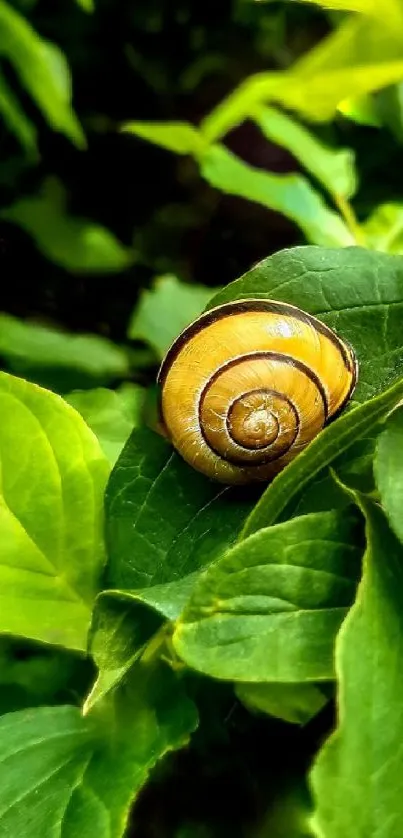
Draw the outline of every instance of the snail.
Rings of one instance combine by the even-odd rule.
[[[160,414],[163,431],[179,454],[193,467],[213,479],[226,484],[238,484],[271,479],[315,437],[327,422],[339,414],[352,395],[357,377],[357,363],[353,349],[323,323],[293,305],[264,299],[245,299],[221,305],[204,313],[183,331],[169,348],[159,370]]]

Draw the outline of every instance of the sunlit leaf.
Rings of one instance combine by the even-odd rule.
[[[387,203],[376,207],[371,216],[361,225],[364,233],[367,246],[373,249],[390,253],[403,254],[403,203]]]
[[[103,495],[109,467],[96,439],[77,412],[56,395],[23,380],[0,373],[1,422],[0,427],[1,476],[0,501],[0,631],[75,649],[85,650],[92,606],[97,592],[104,560],[103,531]]]
[[[162,147],[179,154],[191,154],[196,155],[203,151],[205,144],[198,130],[189,123],[181,122],[129,122],[122,125],[122,131],[134,134],[144,139],[154,143]]]
[[[343,149],[333,149],[327,146],[291,117],[271,107],[258,107],[253,114],[253,118],[267,138],[288,149],[300,163],[320,181],[331,194],[339,193],[348,197],[352,195],[356,186],[356,176],[354,162],[354,154],[351,150]]]
[[[299,174],[277,175],[254,168],[240,159],[222,145],[212,145],[201,160],[201,170],[203,175],[210,184],[229,194],[236,195],[255,202],[282,213],[299,225],[310,241],[316,244],[330,247],[350,245],[354,243],[354,238],[340,217],[328,207],[321,196],[305,178]]]

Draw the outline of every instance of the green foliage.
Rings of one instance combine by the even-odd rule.
[[[167,751],[185,744],[196,723],[195,708],[168,671],[152,667],[142,673],[140,679],[133,676],[111,702],[105,703],[96,715],[84,720],[78,709],[71,706],[56,708],[46,707],[4,716],[0,721],[0,744],[3,778],[0,795],[0,829],[4,835],[27,832],[31,835],[51,835],[61,827],[66,837],[92,833],[109,838],[122,835],[126,827],[130,804],[153,766]]]
[[[2,118],[0,176],[2,297],[0,319],[0,836],[114,838],[360,838],[400,836],[402,822],[400,747],[400,649],[402,641],[403,248],[401,150],[403,135],[403,8],[401,0],[319,0],[214,4],[76,0],[60,5],[27,0],[0,0],[0,113]],[[321,319],[354,347],[359,365],[358,384],[348,408],[269,484],[232,489],[209,481],[185,463],[161,434],[156,368],[173,340],[203,309],[252,296],[294,304]]]
[[[9,367],[13,372],[21,374],[38,382],[55,379],[59,383],[64,375],[79,383],[81,378],[95,383],[106,382],[127,376],[130,370],[128,354],[124,350],[105,338],[94,335],[76,335],[38,323],[30,323],[0,312],[0,355],[5,358]]]
[[[0,621],[0,631],[84,651],[92,606],[104,560],[102,537],[102,501],[104,488],[109,469],[96,439],[76,412],[57,396],[19,379],[1,373],[0,392],[2,418],[0,436],[2,471],[1,500],[1,571],[2,605]]]
[[[53,129],[63,133],[77,145],[82,148],[85,144],[84,134],[71,106],[71,86],[69,72],[64,56],[56,46],[42,39],[22,16],[5,1],[1,0],[0,7],[0,55],[12,63],[24,86]],[[6,91],[3,95],[6,101],[6,118],[20,139],[32,149],[34,143],[34,137],[16,103],[12,107],[14,116],[10,117],[10,100]],[[27,143],[27,130],[29,138]]]
[[[122,246],[108,230],[85,219],[73,218],[67,214],[63,192],[58,183],[50,182],[44,186],[42,193],[35,197],[26,197],[0,212],[3,218],[19,226],[34,239],[37,246],[51,261],[74,273],[109,272],[119,271],[129,266],[134,258],[134,254]]]
[[[364,560],[364,571],[356,601],[340,633],[336,648],[336,664],[338,672],[340,721],[337,730],[325,745],[315,765],[311,776],[316,805],[314,816],[315,834],[325,834],[330,837],[353,833],[359,838],[376,833],[392,836],[399,833],[402,808],[400,789],[400,761],[398,757],[398,745],[401,716],[400,699],[400,668],[398,664],[402,639],[401,631],[402,547],[389,528],[384,515],[378,507],[361,500],[367,522],[367,549]],[[362,778],[362,783],[356,784],[356,777]]]
[[[79,412],[98,439],[104,453],[113,466],[116,461],[135,425],[140,424],[144,400],[144,389],[136,385],[126,384],[115,391],[102,388],[86,391],[75,391],[67,396],[67,401]]]
[[[308,515],[259,531],[231,549],[202,576],[177,624],[174,639],[175,649],[188,665],[211,676],[238,681],[263,682],[269,681],[294,682],[329,680],[333,677],[333,646],[336,635],[354,597],[356,583],[360,575],[360,536],[357,532],[357,522],[344,511]]]
[[[202,312],[211,298],[218,290],[195,285],[186,285],[172,275],[165,275],[156,279],[152,290],[144,291],[136,308],[133,313],[128,333],[130,338],[145,341],[153,348],[157,356],[162,359],[170,345],[180,332]]]

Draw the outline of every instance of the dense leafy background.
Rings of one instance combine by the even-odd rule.
[[[223,0],[213,5],[186,0],[0,0],[0,777],[0,837],[89,836],[159,838],[306,838],[310,835],[395,838],[401,831],[401,722],[402,414],[397,406],[403,398],[403,198],[403,5],[401,0],[328,0],[325,11],[318,0]],[[162,356],[176,334],[206,306],[251,295],[287,300],[319,316],[355,346],[361,373],[352,408],[267,488],[234,490],[212,484],[188,468],[155,433],[155,375]]]

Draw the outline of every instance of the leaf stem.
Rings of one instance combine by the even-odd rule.
[[[359,245],[365,246],[365,237],[359,224],[351,203],[340,193],[333,193],[334,201],[356,242]]]

